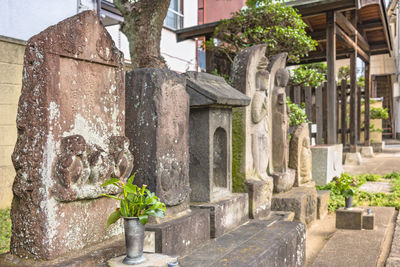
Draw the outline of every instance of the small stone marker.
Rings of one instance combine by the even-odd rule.
[[[323,219],[328,213],[328,207],[330,196],[330,191],[328,190],[317,190],[317,219]]]
[[[131,172],[133,159],[128,149],[129,141],[124,135],[125,129],[125,93],[123,55],[115,46],[110,36],[99,20],[95,12],[86,11],[48,28],[28,41],[25,52],[23,82],[17,117],[18,138],[12,158],[16,172],[13,188],[14,196],[11,215],[12,221],[11,253],[20,257],[49,260],[56,258],[69,252],[99,243],[122,233],[123,229],[120,223],[106,229],[107,216],[120,204],[113,200],[101,197],[102,193],[113,194],[119,192],[113,187],[100,187],[105,180],[113,177],[125,180]]]
[[[319,145],[311,147],[312,155],[312,178],[316,185],[324,185],[328,183],[336,176],[340,176],[343,171],[342,161],[342,157],[343,145],[338,143],[337,145]]]
[[[375,225],[375,215],[376,214],[372,213],[365,212],[363,215],[363,227],[361,228],[368,230],[373,230]]]

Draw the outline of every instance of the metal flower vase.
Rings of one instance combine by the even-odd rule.
[[[144,226],[137,217],[124,217],[125,240],[126,246],[126,256],[123,261],[124,264],[131,265],[138,264],[143,262],[147,259],[143,255],[144,238],[144,234],[145,228]]]
[[[348,196],[350,197],[345,198],[345,209],[350,209],[352,208],[353,196]]]

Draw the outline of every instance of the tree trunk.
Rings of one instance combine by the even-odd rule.
[[[114,0],[114,4],[121,12],[124,18],[121,29],[128,39],[131,60],[133,68],[168,68],[164,60],[160,53],[160,46],[162,26],[168,10],[171,0]]]

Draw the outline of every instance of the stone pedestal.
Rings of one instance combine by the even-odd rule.
[[[146,261],[140,264],[133,265],[136,267],[167,267],[169,263],[173,263],[177,262],[177,257],[171,257],[166,255],[160,254],[158,254],[144,253],[144,257],[146,258]],[[109,266],[110,267],[125,267],[130,266],[122,263],[122,262],[125,257],[125,255],[122,256],[118,257],[112,259],[107,262]]]
[[[349,152],[345,154],[345,165],[360,165],[362,161],[361,155],[360,152],[356,152],[352,153],[353,152]]]
[[[249,209],[248,205],[249,201],[248,198],[248,194],[243,193],[243,194],[237,193],[218,201],[209,203],[192,203],[191,206],[192,210],[200,209],[209,211],[210,217],[210,238],[216,238],[226,233],[240,225],[248,221]]]
[[[363,214],[364,210],[360,208],[353,208],[349,209],[339,208],[336,212],[336,228],[341,229],[346,229],[361,230],[363,226]]]
[[[328,190],[317,190],[317,219],[323,219],[328,213],[328,205],[330,197],[330,191]]]
[[[359,151],[362,157],[370,158],[374,157],[374,153],[373,148],[372,146],[361,146],[363,147],[359,147]]]
[[[180,217],[175,216],[169,220],[162,223],[154,224],[150,223],[146,224],[146,231],[153,232],[155,233],[155,245],[154,252],[170,255],[177,255],[182,256],[199,247],[210,239],[210,215],[208,210],[193,209]]]
[[[343,147],[341,143],[337,145],[320,145],[311,147],[312,155],[312,177],[314,182],[315,180],[316,185],[324,185],[328,183],[336,176],[340,176],[343,171],[342,160],[342,153]]]
[[[254,219],[266,218],[270,214],[273,183],[273,179],[271,177],[268,181],[250,180],[246,181],[247,190],[248,194],[249,202],[249,218]]]
[[[315,220],[317,215],[317,193],[315,187],[315,185],[312,181],[311,183],[298,187],[293,187],[290,191],[273,195],[272,200],[272,204],[271,209],[275,211],[291,211],[295,213],[295,220],[308,224]]]
[[[383,152],[384,146],[385,146],[385,142],[371,142],[371,146],[373,147],[373,151],[376,153],[380,153]]]
[[[362,228],[368,230],[373,230],[375,225],[375,215],[374,213],[370,213],[370,214],[365,213],[363,214],[362,223]]]

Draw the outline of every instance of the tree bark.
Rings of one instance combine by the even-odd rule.
[[[163,57],[160,55],[160,46],[162,26],[168,10],[171,0],[114,0],[114,4],[121,12],[124,18],[121,29],[126,36],[129,42],[129,46],[132,68],[168,68]]]

